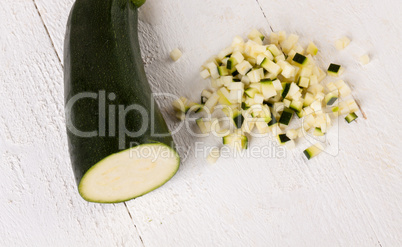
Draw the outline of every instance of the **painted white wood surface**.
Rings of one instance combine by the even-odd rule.
[[[172,93],[198,100],[198,92],[208,84],[198,77],[198,68],[206,59],[230,43],[234,35],[246,35],[251,28],[256,27],[266,32],[282,30],[299,33],[303,41],[314,40],[321,50],[320,59],[323,65],[333,61],[342,63],[347,69],[344,77],[351,85],[368,118],[348,126],[343,120],[339,124],[339,152],[335,157],[325,153],[306,163],[300,153],[306,144],[286,153],[286,158],[225,158],[210,166],[195,152],[194,141],[205,141],[207,146],[220,142],[211,138],[195,139],[183,129],[174,136],[178,145],[191,148],[180,152],[185,159],[177,175],[163,187],[151,193],[127,203],[132,220],[124,204],[108,205],[97,205],[84,202],[77,194],[69,162],[64,127],[62,72],[62,54],[65,25],[73,0],[50,1],[46,0],[6,0],[0,2],[0,85],[2,93],[0,147],[2,155],[0,178],[0,246],[263,246],[402,246],[402,163],[399,158],[401,140],[401,103],[398,77],[402,54],[399,43],[402,37],[401,1],[340,1],[242,0],[220,1],[202,0],[183,1],[173,0],[149,0],[140,10],[140,34],[142,53],[148,77],[155,92]],[[170,128],[177,126],[177,121],[171,116],[170,99],[158,99]],[[342,35],[349,35],[353,40],[350,46],[340,53],[334,49],[333,42]],[[178,46],[185,54],[176,64],[169,61],[168,52]],[[368,51],[374,60],[364,68],[359,65],[357,57]],[[267,140],[253,140],[250,146],[261,146]]]

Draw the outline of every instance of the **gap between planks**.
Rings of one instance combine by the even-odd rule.
[[[58,54],[55,46],[48,29],[41,14],[37,5],[35,1],[36,0],[33,0],[33,3],[38,14],[44,27],[47,34],[47,36],[48,36],[54,51],[59,61],[61,66],[63,67],[61,68],[64,68],[63,64],[60,57],[59,58],[59,54]]]

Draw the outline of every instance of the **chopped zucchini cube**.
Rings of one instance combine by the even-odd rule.
[[[307,58],[307,57],[299,53],[296,53],[294,57],[293,56],[293,61],[301,65],[305,65],[306,64],[308,59]]]
[[[291,109],[287,108],[285,108],[282,113],[279,120],[279,123],[285,125],[289,125],[289,124],[291,120],[293,115],[293,111]]]
[[[309,54],[313,55],[313,56],[317,54],[318,50],[318,49],[314,43],[312,42],[310,42],[307,48],[306,52]]]
[[[330,93],[328,93],[325,97],[326,106],[327,105],[331,105],[335,103],[338,98],[336,94],[332,92]]]
[[[227,76],[229,73],[228,68],[227,70],[226,66],[219,66],[218,68],[218,72],[220,76]]]
[[[345,117],[345,120],[349,123],[350,123],[358,118],[358,116],[353,112],[349,114]]]
[[[341,67],[340,65],[335,64],[331,63],[328,68],[328,70],[327,70],[329,75],[336,76],[337,76],[340,71]]]
[[[319,143],[314,144],[316,145],[311,146],[305,150],[303,152],[307,158],[307,159],[311,160],[310,159],[316,156],[323,151],[323,148],[321,144]]]
[[[316,127],[314,130],[313,135],[318,136],[323,136],[324,134],[321,129],[321,128]]]
[[[262,67],[269,72],[275,75],[278,75],[281,71],[281,67],[272,61],[266,58],[262,61],[261,66]]]
[[[284,144],[289,141],[292,140],[285,134],[280,134],[279,133],[278,138],[280,144]]]

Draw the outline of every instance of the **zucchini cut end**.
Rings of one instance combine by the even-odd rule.
[[[156,189],[164,184],[174,176],[178,169],[180,164],[180,158],[176,151],[164,144],[160,143],[140,145],[108,156],[91,167],[83,176],[78,186],[79,192],[83,199],[90,202],[105,203],[115,203],[127,201],[143,195]]]

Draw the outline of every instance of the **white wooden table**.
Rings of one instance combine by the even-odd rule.
[[[196,158],[193,138],[185,131],[179,131],[174,137],[177,143],[190,149],[177,175],[162,188],[125,204],[103,205],[88,203],[81,199],[77,193],[69,158],[65,130],[63,98],[63,41],[66,22],[73,0],[0,0],[0,161],[0,246],[278,246],[402,246],[402,163],[400,159],[402,132],[401,68],[402,60],[402,2],[398,0],[330,0],[326,1],[306,0],[193,0],[189,1],[169,0],[149,0],[140,10],[140,34],[142,54],[149,80],[155,92],[166,92],[198,99],[198,92],[208,84],[199,78],[198,67],[209,57],[228,45],[235,35],[246,35],[251,28],[257,28],[266,32],[284,30],[298,33],[304,42],[313,40],[321,49],[320,60],[324,65],[334,61],[344,64],[347,70],[344,77],[351,85],[368,118],[349,125],[342,120],[339,124],[339,146],[337,155],[323,154],[308,162],[302,158],[301,152],[305,146],[287,152],[285,158],[226,158],[208,166],[203,158]],[[341,52],[335,50],[333,43],[344,34],[352,38],[352,44]],[[159,99],[159,103],[171,128],[178,122],[169,116],[170,100]],[[177,63],[170,62],[168,52],[177,46],[185,53]],[[363,67],[358,64],[358,56],[367,52],[373,57],[371,63]],[[262,145],[256,141],[250,145]]]

